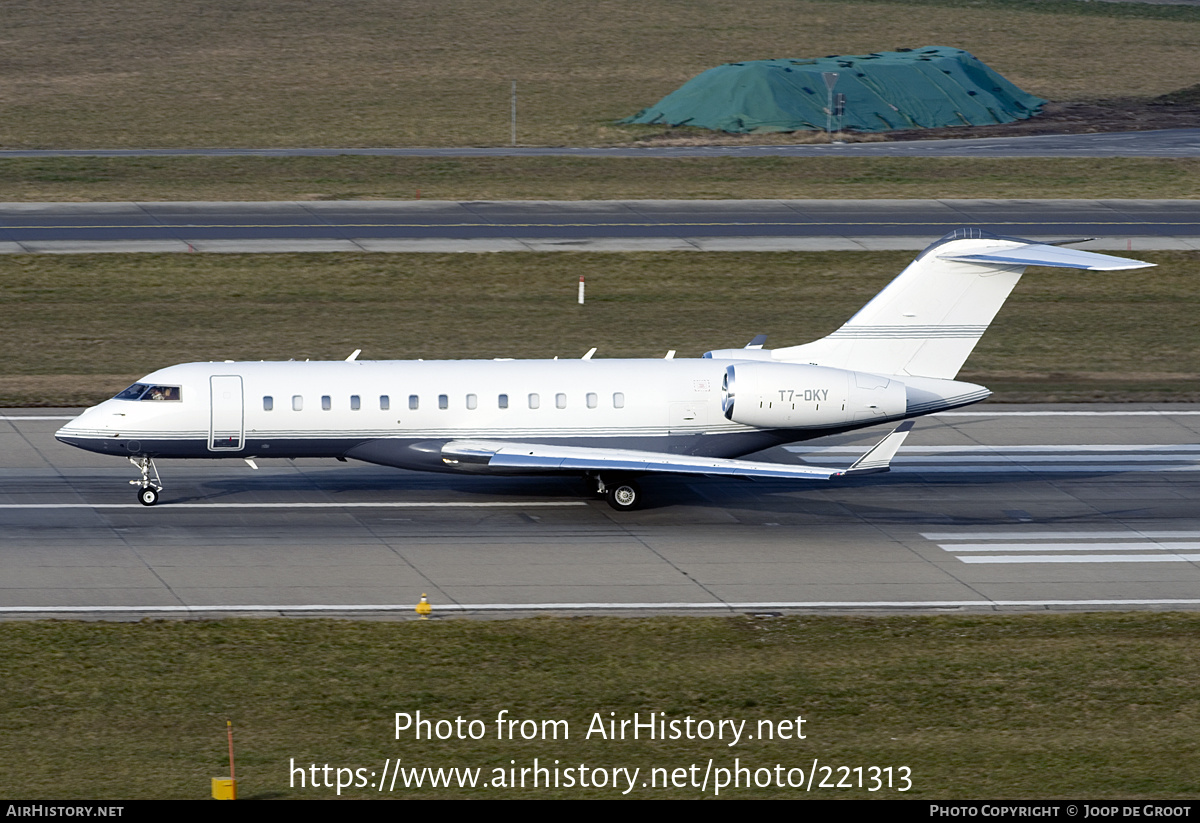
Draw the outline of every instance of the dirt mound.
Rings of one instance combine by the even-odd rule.
[[[847,142],[870,141],[906,141],[927,139],[974,138],[1060,134],[1098,133],[1200,127],[1200,83],[1154,98],[1142,100],[1124,99],[1045,103],[1037,115],[1029,119],[1003,124],[914,129],[871,134],[851,133],[840,134],[837,138]],[[728,142],[743,144],[769,143],[773,144],[821,142],[829,139],[822,133],[801,133],[767,135],[738,135],[731,140],[697,129],[666,129],[663,134],[643,137],[638,142],[644,145],[671,144],[685,138],[690,145],[717,144]]]
[[[1105,100],[1088,102],[1046,103],[1037,117],[1007,124],[911,130],[892,132],[886,136],[890,140],[969,138],[1111,132],[1200,127],[1200,85],[1147,101],[1127,100]]]

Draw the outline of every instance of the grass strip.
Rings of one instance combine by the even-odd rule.
[[[249,8],[240,0],[63,0],[50,8],[28,0],[5,4],[6,77],[0,103],[0,145],[9,147],[330,146],[507,145],[511,139],[511,83],[518,82],[517,142],[535,145],[602,145],[628,142],[662,129],[616,125],[615,121],[648,106],[708,67],[742,60],[866,53],[903,47],[943,45],[965,48],[1022,88],[1052,101],[1154,96],[1175,90],[1200,74],[1200,15],[1190,8],[1102,3],[983,2],[969,5],[931,2],[760,0],[751,14],[736,0],[685,2],[495,0],[486,4],[457,0],[352,0],[346,3],[265,3]]]
[[[912,260],[911,252],[708,254],[678,252],[442,255],[300,254],[274,255],[12,255],[0,257],[0,403],[10,406],[70,406],[97,402],[157,367],[200,360],[341,359],[358,347],[368,359],[428,359],[579,356],[596,345],[599,357],[661,357],[670,348],[689,358],[715,348],[739,347],[761,332],[773,347],[816,339],[835,330]],[[967,363],[962,378],[983,383],[1009,402],[1108,400],[1200,401],[1200,293],[1195,288],[1200,256],[1190,252],[1133,253],[1159,266],[1134,273],[1090,274],[1031,268]],[[579,275],[589,283],[587,305],[575,304]]]
[[[227,772],[225,720],[233,720],[241,798],[333,798],[335,788],[299,788],[289,769],[296,762],[381,772],[385,758],[400,758],[404,767],[478,768],[489,781],[498,769],[553,765],[640,768],[639,785],[653,768],[713,767],[789,768],[836,767],[910,767],[912,790],[818,789],[770,788],[728,789],[721,797],[1088,798],[1195,798],[1200,790],[1193,765],[1199,744],[1200,615],[1173,613],[1010,616],[544,618],[500,621],[365,622],[257,620],[115,624],[53,622],[0,624],[0,795],[9,798],[205,798],[211,777]],[[753,741],[586,738],[592,718],[632,720],[634,712],[664,720],[745,720]],[[425,719],[480,719],[487,727],[483,739],[415,741],[408,731],[396,737],[394,713],[419,711]],[[620,788],[521,789],[397,789],[384,797],[619,797]],[[566,720],[569,738],[497,740],[495,718],[505,709],[512,720]],[[803,716],[805,740],[760,739],[758,721],[793,720]],[[701,797],[697,788],[662,788],[636,786],[629,797]],[[380,797],[376,789],[362,786],[342,791],[342,797]]]
[[[227,157],[126,158],[49,158],[0,160],[0,201],[116,201],[417,199],[452,200],[716,199],[1025,198],[1033,191],[1041,198],[1121,198],[1192,199],[1200,192],[1200,159],[1061,158],[694,158],[431,158],[339,156],[279,158]]]
[[[973,5],[1001,13],[1023,12],[1059,16],[1071,16],[1133,19],[1173,20],[1183,22],[1200,22],[1200,10],[1193,6],[1171,5],[1160,5],[1147,2],[1112,3],[1081,3],[1076,0],[973,0]],[[919,7],[962,8],[955,0],[858,0],[858,2]]]

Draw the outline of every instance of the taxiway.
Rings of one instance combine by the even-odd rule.
[[[969,226],[1007,235],[1037,239],[1103,238],[1079,247],[1100,250],[1200,249],[1200,200],[1028,200],[778,200],[504,201],[472,202],[427,201],[0,203],[0,253],[163,252],[438,252],[568,251],[734,251],[919,250],[956,227]]]
[[[496,479],[423,474],[329,461],[261,461],[257,472],[238,460],[161,463],[166,488],[161,505],[145,509],[134,501],[132,466],[64,446],[52,438],[70,410],[8,410],[0,421],[0,617],[126,618],[239,614],[414,616],[411,608],[425,592],[440,616],[563,613],[900,610],[1015,610],[1200,607],[1200,406],[1011,406],[991,404],[922,419],[889,474],[820,484],[664,477],[643,480],[649,508],[623,515],[588,497],[582,482],[559,478]],[[775,459],[849,464],[877,432],[801,444],[772,454]]]

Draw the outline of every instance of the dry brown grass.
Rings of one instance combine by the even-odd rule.
[[[281,158],[57,158],[0,160],[0,201],[413,199],[454,200],[714,199],[873,198],[1027,198],[1032,191],[1042,198],[1192,198],[1200,196],[1200,160],[1141,158],[768,158],[434,158],[341,156]]]
[[[648,784],[652,768],[700,767],[694,786],[636,786],[629,798],[715,798],[713,782],[698,790],[709,758],[714,768],[809,768],[815,758],[828,767],[909,767],[911,790],[863,787],[835,788],[726,788],[719,797],[809,799],[1181,798],[1195,803],[1200,620],[1196,614],[1131,614],[784,617],[541,618],[530,620],[434,620],[426,623],[277,620],[180,621],[133,624],[56,622],[0,623],[0,766],[3,798],[205,798],[211,777],[228,767],[224,749],[225,719],[233,720],[240,796],[246,799],[334,799],[335,789],[302,787],[289,769],[293,761],[375,770],[397,756],[405,767],[479,768],[485,781],[496,776],[495,767],[543,765],[638,768]],[[417,739],[395,733],[394,713],[421,710],[423,718],[495,721],[496,715],[568,721],[570,736],[555,740]],[[731,747],[729,739],[598,739],[585,733],[595,712],[605,719],[661,712],[666,720],[744,720],[750,736]],[[350,788],[342,798],[618,798],[624,787],[417,789]],[[804,716],[805,741],[769,739],[754,732],[759,721],[787,719]]]
[[[994,3],[965,7],[896,2],[814,2],[810,0],[762,0],[750,7],[735,0],[610,0],[606,2],[503,0],[481,3],[464,0],[348,0],[336,3],[223,0],[63,0],[53,4],[14,0],[5,4],[0,43],[6,65],[0,90],[0,146],[104,146],[493,145],[509,142],[509,82],[520,84],[519,141],[532,144],[608,144],[656,133],[661,129],[618,127],[612,122],[649,105],[705,68],[733,60],[868,52],[904,46],[951,45],[968,49],[1021,87],[1048,99],[1159,95],[1200,78],[1200,17],[1181,12],[1172,19],[1128,19],[1128,10],[1087,10],[1054,5],[1060,13]]]
[[[907,252],[710,254],[680,253],[372,255],[366,254],[0,256],[0,358],[7,376],[0,382],[0,404],[57,406],[96,402],[116,392],[137,376],[177,362],[232,359],[342,359],[357,347],[370,359],[530,357],[577,357],[597,345],[600,357],[660,357],[670,348],[692,358],[709,349],[742,346],[757,333],[769,333],[771,347],[806,342],[834,331],[912,259]],[[1137,255],[1160,266],[1142,273],[1084,274],[1031,268],[966,365],[963,377],[991,387],[999,400],[1200,400],[1200,298],[1194,284],[1200,269],[1200,253],[1160,252]],[[576,305],[576,287],[581,273],[589,284],[587,306]]]

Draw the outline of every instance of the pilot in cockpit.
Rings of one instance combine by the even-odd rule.
[[[176,401],[180,399],[180,391],[179,387],[165,386],[153,386],[142,396],[141,400],[160,401]]]

